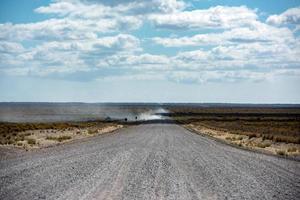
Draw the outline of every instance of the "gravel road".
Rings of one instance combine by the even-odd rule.
[[[130,199],[259,199],[300,199],[300,162],[238,149],[195,134],[175,124],[144,124],[123,129],[111,134],[90,138],[82,141],[22,154],[18,157],[0,158],[0,199]]]

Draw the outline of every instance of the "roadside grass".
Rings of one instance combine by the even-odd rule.
[[[176,114],[175,120],[181,124],[191,124],[203,126],[214,130],[218,130],[232,133],[232,134],[248,136],[249,139],[256,138],[263,138],[263,140],[271,140],[275,142],[289,143],[300,144],[300,109],[299,111],[299,116],[289,115],[289,113],[280,113],[280,116],[264,117],[265,116],[259,117],[255,116],[255,117],[245,115],[239,116],[240,113],[233,113],[229,115],[221,116],[217,114],[210,113],[210,116],[203,115],[199,115],[193,116],[193,113],[189,116],[185,114],[181,116]],[[261,115],[258,112],[257,115]]]
[[[250,148],[267,148],[266,150],[279,155],[300,155],[300,107],[287,108],[285,107],[279,108],[281,107],[242,107],[219,106],[205,107],[190,105],[183,105],[181,106],[170,106],[166,108],[171,112],[166,114],[180,124],[202,132],[214,137],[242,146]]]
[[[48,136],[47,135],[46,140],[54,140],[60,142],[67,140],[73,139],[71,138],[73,137],[66,135],[62,135],[64,136]]]
[[[91,135],[98,133],[98,130],[96,129],[88,129],[88,134],[92,134]]]
[[[17,145],[18,147],[18,142],[21,141],[27,141],[26,137],[32,135],[34,130],[41,130],[41,132],[45,132],[47,133],[48,131],[52,132],[57,130],[59,131],[63,131],[77,129],[83,129],[87,128],[90,129],[94,128],[96,130],[103,127],[114,124],[113,122],[93,121],[89,122],[70,122],[48,123],[16,123],[4,122],[0,122],[0,145]],[[66,140],[69,138],[67,137],[56,137],[52,139],[54,140],[61,141]],[[77,131],[77,135],[78,134],[82,133],[79,131]],[[90,134],[94,134],[94,132],[92,133]]]
[[[238,140],[242,140],[244,138],[241,136],[228,136],[224,138],[227,140],[234,141]]]
[[[271,142],[260,142],[262,143],[257,143],[256,146],[260,148],[264,148],[269,147],[271,146]]]
[[[282,150],[278,150],[277,149],[276,154],[284,156],[287,155],[286,151]]]
[[[88,136],[87,134],[95,135],[99,130],[101,133],[105,133],[110,130],[111,127],[117,129],[123,126],[115,122],[97,121],[92,121],[90,122],[80,122],[42,123],[12,123],[0,122],[0,145],[7,145],[11,146],[20,147],[27,151],[32,148],[41,148],[53,145],[54,143],[57,144],[67,141],[81,139]]]
[[[23,143],[19,142],[17,142],[17,146],[23,146]]]
[[[288,136],[282,135],[278,135],[280,136],[275,136],[273,137],[273,141],[278,142],[293,143],[300,144],[300,137]]]
[[[295,147],[290,147],[290,149],[289,147],[287,151],[290,152],[296,152],[297,150],[297,148]]]
[[[236,140],[242,140],[244,138],[242,136],[238,136],[237,138],[236,136]]]
[[[202,124],[206,125],[210,127],[214,127],[217,130],[223,130],[228,131],[234,134],[241,135],[245,135],[249,137],[249,139],[262,137],[265,140],[271,140],[275,142],[280,142],[289,143],[300,144],[300,121],[287,122],[283,122],[279,121],[275,123],[273,122],[245,122],[241,120],[238,120],[234,122],[207,121],[198,121]]]
[[[25,139],[27,140],[27,142],[29,145],[33,145],[37,144],[36,139],[30,138]]]

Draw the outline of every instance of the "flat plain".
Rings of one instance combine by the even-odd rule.
[[[296,106],[288,106],[280,105],[276,106],[258,105],[236,105],[232,106],[224,105],[205,106],[193,105],[175,105],[167,107],[170,112],[163,114],[170,117],[182,125],[201,134],[205,134],[207,135],[237,146],[263,151],[269,153],[286,156],[295,157],[300,157],[300,108]]]
[[[154,123],[134,126],[118,130],[116,132],[54,147],[41,149],[36,151],[25,152],[0,160],[0,199],[300,199],[300,162],[288,159],[249,151],[233,147],[191,132],[175,124]]]

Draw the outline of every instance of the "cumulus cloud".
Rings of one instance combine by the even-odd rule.
[[[53,73],[73,73],[79,71],[89,71],[96,67],[97,63],[101,60],[103,60],[110,56],[123,52],[129,53],[132,52],[139,51],[139,39],[131,35],[123,34],[119,34],[117,35],[98,38],[87,40],[65,41],[53,41],[44,43],[36,46],[25,52],[23,47],[16,43],[8,43],[4,44],[0,43],[0,48],[3,52],[4,50],[11,53],[7,55],[1,54],[0,68],[7,72],[12,73],[16,71],[23,74],[28,73],[32,75],[45,75]],[[17,53],[12,54],[12,50]],[[24,70],[19,70],[21,66]],[[13,63],[9,60],[15,61]]]
[[[214,70],[216,71],[205,71],[201,72],[197,71],[177,71],[172,73],[167,77],[171,80],[177,82],[191,83],[195,83],[216,82],[235,82],[243,80],[261,81],[267,79],[271,79],[273,75],[274,74],[262,72],[256,72],[244,70],[245,71],[220,71]]]
[[[300,49],[296,44],[294,47],[282,44],[274,45],[276,44],[271,45],[262,43],[252,43],[250,44],[241,44],[225,46],[217,46],[209,50],[199,50],[184,52],[180,53],[173,58],[176,62],[175,64],[183,69],[185,68],[190,69],[222,69],[226,70],[235,69],[239,70],[252,68],[254,70],[263,69],[272,70],[278,68],[283,68],[290,69],[299,68],[300,66],[299,60],[297,55]]]
[[[132,15],[142,15],[154,13],[173,13],[182,10],[187,6],[185,2],[180,0],[126,0],[122,1],[114,0],[116,1],[93,0],[86,0],[78,1],[80,0],[63,1],[59,0],[50,4],[49,6],[43,6],[34,10],[39,13],[50,14],[58,14],[61,16],[67,15],[81,17],[95,17],[106,16],[127,14]]]
[[[111,37],[105,37],[97,39],[93,41],[92,45],[94,49],[101,49],[99,50],[107,49],[111,49],[115,51],[116,52],[117,51],[124,50],[129,51],[138,47],[139,45],[139,40],[135,37],[131,35],[123,34],[119,34],[119,35]]]
[[[137,54],[137,55],[125,53],[119,53],[117,54],[107,58],[100,61],[99,62],[97,66],[100,67],[113,67],[117,66],[118,67],[134,69],[139,70],[144,70],[149,69],[154,70],[164,70],[170,66],[170,60],[171,59],[166,56],[162,55],[156,55],[145,53],[147,54]]]
[[[59,2],[52,3],[48,6],[44,6],[36,8],[35,10],[37,13],[52,14],[66,15],[72,12],[76,12],[76,11],[78,8],[78,4],[75,4],[71,2],[61,2],[63,1]]]
[[[154,37],[153,41],[164,46],[169,47],[196,46],[211,45],[222,45],[238,43],[247,43],[262,42],[260,43],[269,42],[290,42],[290,43],[295,41],[292,31],[287,28],[279,28],[271,26],[258,22],[253,23],[252,27],[243,27],[235,28],[219,33],[212,33],[198,34],[193,36],[187,37],[168,37],[164,38],[160,37]]]
[[[279,15],[270,16],[265,23],[260,20],[257,11],[244,6],[237,7],[217,6],[206,9],[188,9],[188,4],[180,0],[114,0],[110,1],[98,0],[54,0],[50,4],[35,9],[35,12],[48,16],[47,20],[29,23],[11,24],[13,23],[0,24],[0,72],[9,74],[43,76],[67,76],[71,74],[93,74],[89,79],[114,80],[165,80],[189,83],[201,83],[209,81],[218,81],[260,80],[275,76],[299,74],[300,62],[298,58],[300,53],[300,40],[289,27],[273,26],[284,24],[298,24],[298,9],[291,9]],[[152,35],[158,34],[151,39],[155,44],[150,45],[161,45],[165,47],[172,47],[174,51],[158,53],[149,48],[148,39],[137,35],[147,30],[142,23],[155,25],[148,27]],[[167,36],[175,30],[180,30],[179,36]],[[168,29],[165,34],[160,34],[160,28]],[[185,35],[186,30],[195,33],[194,35]],[[187,51],[184,47],[189,47]]]
[[[64,19],[51,19],[39,22],[34,23],[22,24],[0,24],[0,40],[20,40],[18,41],[26,40],[38,40],[42,41],[59,40],[79,40],[95,38],[97,37],[97,34],[102,33],[109,32],[117,30],[119,25],[117,21],[105,19],[93,20],[74,20],[68,19],[62,18]]]
[[[23,45],[18,43],[12,42],[0,41],[0,52],[3,53],[10,53],[14,54],[23,52],[24,50],[24,49]]]
[[[148,18],[153,22],[155,26],[160,28],[175,29],[199,29],[203,28],[214,29],[225,29],[230,28],[247,26],[252,24],[257,18],[256,11],[248,8],[244,6],[237,7],[218,6],[212,7],[208,9],[198,10],[185,11],[176,13],[160,14],[153,14]]]
[[[88,1],[101,3],[102,4],[114,7],[119,7],[128,8],[125,10],[129,13],[134,14],[139,14],[158,13],[170,13],[182,10],[187,7],[187,4],[182,0],[114,0],[110,1],[100,0],[88,0]]]
[[[272,15],[267,18],[266,22],[270,24],[277,25],[295,24],[298,25],[300,24],[300,7],[295,7],[297,8],[291,8],[282,13],[278,15]]]

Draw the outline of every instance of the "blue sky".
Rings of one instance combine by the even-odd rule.
[[[31,0],[1,0],[0,8],[0,101],[71,101],[94,102],[213,102],[236,103],[300,103],[300,38],[300,2],[296,0],[254,0],[242,1],[200,0],[189,1],[177,0],[115,0],[111,1],[97,0]]]

